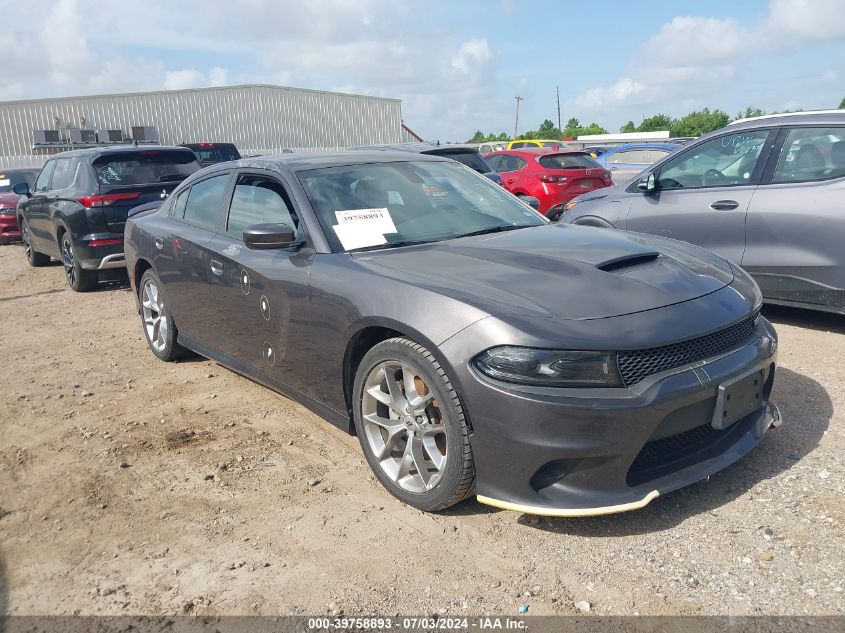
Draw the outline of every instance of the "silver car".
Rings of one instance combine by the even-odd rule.
[[[698,244],[742,266],[754,276],[768,302],[845,314],[845,110],[770,115],[737,121],[686,146],[637,175],[633,180],[579,196],[567,204],[559,221],[661,235]]]

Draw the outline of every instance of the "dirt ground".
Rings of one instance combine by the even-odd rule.
[[[836,614],[845,613],[845,371],[845,318],[781,309],[765,309],[781,334],[780,365],[774,396],[786,420],[752,454],[711,479],[666,496],[637,512],[589,519],[541,519],[480,506],[473,499],[442,515],[427,515],[394,501],[373,479],[355,440],[300,406],[209,361],[196,358],[177,364],[160,363],[146,348],[128,285],[117,284],[86,295],[69,291],[60,266],[30,269],[19,246],[0,247],[0,346],[0,614],[393,614],[512,615],[528,604],[529,615],[578,613],[578,608],[600,614]]]

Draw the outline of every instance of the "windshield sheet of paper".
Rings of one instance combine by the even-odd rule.
[[[387,208],[373,208],[369,209],[345,210],[335,212],[338,224],[333,227],[344,249],[348,250],[356,248],[379,245],[388,243],[383,234],[396,232],[396,228]]]
[[[335,211],[338,225],[357,224],[371,226],[374,230],[378,229],[379,234],[396,233],[396,228],[388,209],[386,208],[371,208],[369,209],[363,209]]]
[[[345,224],[340,224],[333,226],[335,232],[342,245],[345,250],[379,245],[388,243],[382,233],[375,227],[368,223],[358,222],[350,222]]]
[[[10,179],[0,179],[0,187],[2,187],[9,186],[11,182]]]

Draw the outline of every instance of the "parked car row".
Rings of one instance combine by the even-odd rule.
[[[637,509],[659,496],[715,473],[752,450],[782,418],[771,400],[777,354],[777,333],[760,312],[764,293],[743,269],[753,227],[780,245],[765,255],[784,269],[808,253],[815,238],[816,268],[806,259],[766,290],[766,274],[756,273],[770,300],[781,301],[770,289],[805,282],[826,286],[830,307],[845,292],[833,208],[845,185],[845,118],[808,116],[743,122],[681,147],[648,146],[647,152],[668,152],[641,175],[618,185],[589,152],[553,147],[499,149],[482,157],[473,147],[419,145],[373,146],[335,153],[269,156],[222,162],[203,168],[186,148],[94,149],[51,157],[31,189],[20,184],[18,210],[30,264],[61,257],[72,287],[85,289],[86,271],[97,270],[120,249],[149,349],[164,362],[196,352],[298,401],[357,438],[378,481],[394,496],[426,512],[446,508],[473,494],[483,503],[512,510],[555,516],[583,516]],[[664,237],[691,222],[688,241],[705,244],[708,231],[728,235],[738,250],[708,250]],[[765,200],[756,226],[749,211],[768,186],[781,198]]]

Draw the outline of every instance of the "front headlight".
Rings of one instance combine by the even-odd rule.
[[[556,387],[622,387],[622,382],[616,367],[615,352],[585,351],[569,351],[503,346],[487,350],[473,359],[473,366],[483,374],[491,378],[508,382],[530,385]]]

